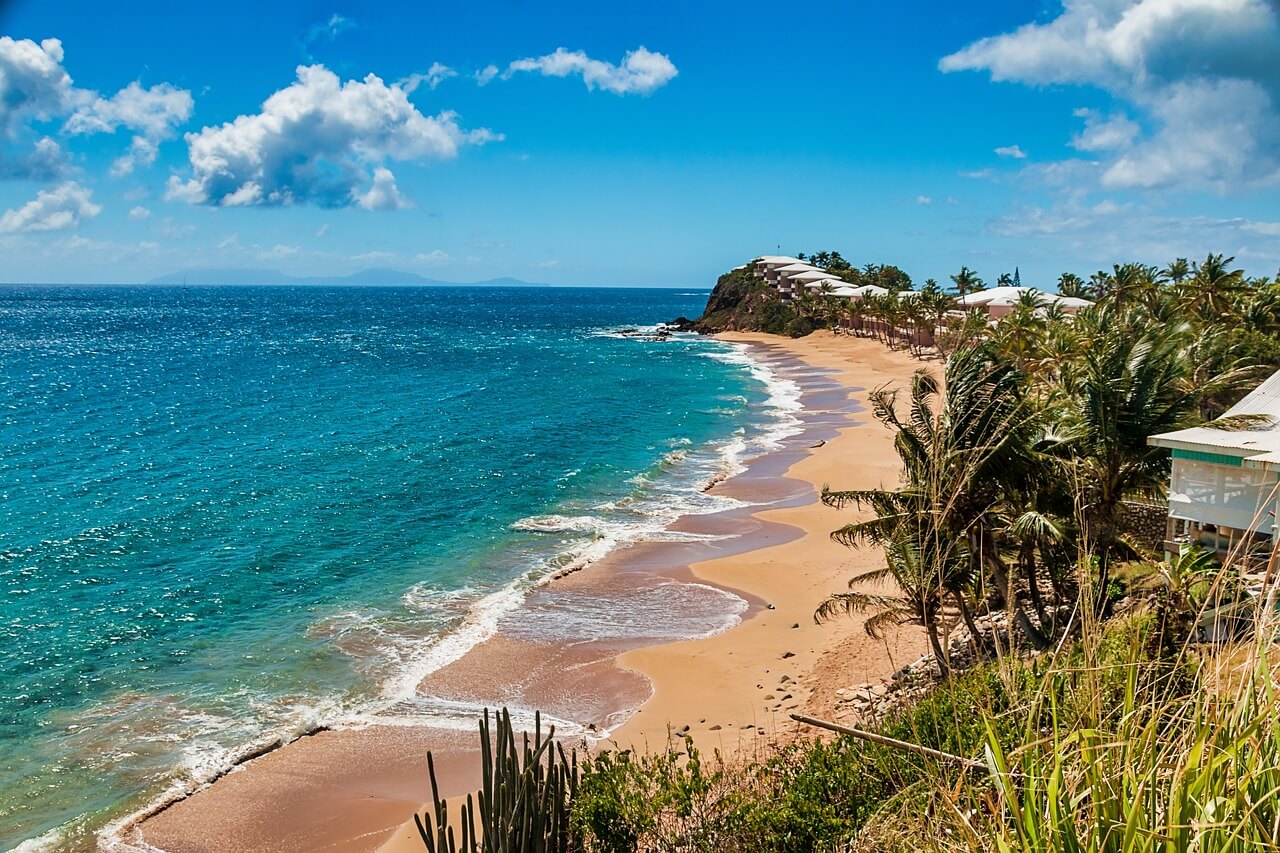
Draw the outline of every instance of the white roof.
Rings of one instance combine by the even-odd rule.
[[[845,285],[847,286],[838,287],[833,291],[832,295],[837,297],[848,298],[853,298],[859,295],[857,291],[861,288],[856,288]]]
[[[812,270],[789,275],[788,277],[795,281],[815,281],[828,280],[839,281],[839,278],[824,270],[817,269]]]
[[[1179,449],[1223,454],[1242,458],[1245,467],[1270,468],[1280,465],[1280,371],[1277,371],[1224,414],[1224,417],[1243,415],[1258,415],[1272,418],[1272,423],[1257,429],[1237,430],[1221,430],[1203,426],[1152,436],[1147,440],[1150,445]]]
[[[800,263],[800,259],[787,256],[762,256],[754,260],[755,263],[762,263],[768,265],[782,265],[796,263]]]
[[[865,285],[851,288],[852,292],[851,296],[879,296],[888,293],[888,289],[873,285]]]
[[[778,272],[787,274],[807,272],[812,271],[823,272],[828,275],[828,273],[810,264],[802,262],[797,262],[776,268]]]
[[[1020,287],[1002,286],[971,293],[956,299],[957,304],[964,306],[985,306],[989,305],[1008,306],[1016,304],[1024,293],[1038,294],[1045,303],[1057,303],[1069,308],[1082,308],[1094,304],[1087,300],[1041,291],[1036,288],[1027,286]]]

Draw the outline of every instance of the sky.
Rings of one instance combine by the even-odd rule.
[[[652,2],[644,4],[489,2],[135,3],[0,1],[0,282],[129,283],[185,270],[249,267],[300,275],[334,275],[387,267],[458,283],[504,276],[551,284],[710,287],[719,273],[756,255],[835,249],[854,263],[896,263],[919,281],[946,278],[965,264],[989,281],[1018,267],[1023,283],[1050,286],[1064,270],[1084,275],[1124,260],[1160,264],[1222,252],[1253,275],[1275,275],[1280,263],[1280,9],[1275,0],[1070,0],[1066,2]]]

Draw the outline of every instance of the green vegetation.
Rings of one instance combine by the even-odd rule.
[[[432,853],[479,853],[527,851],[531,853],[578,850],[581,846],[572,829],[569,808],[580,778],[576,752],[566,756],[563,746],[554,741],[554,727],[543,736],[540,716],[536,716],[532,744],[528,734],[522,735],[519,749],[508,710],[503,709],[496,718],[496,729],[491,736],[488,709],[480,723],[480,741],[482,756],[482,787],[477,796],[468,795],[455,823],[451,821],[447,802],[439,796],[433,758],[428,752],[427,760],[433,798],[433,809],[425,815],[414,814],[414,821],[426,849]]]
[[[915,299],[884,298],[881,330],[930,323],[948,355],[940,372],[920,369],[907,389],[876,389],[871,411],[892,433],[903,471],[900,484],[869,490],[823,490],[825,503],[864,511],[831,535],[846,546],[881,548],[885,565],[816,603],[818,620],[869,612],[866,629],[873,634],[895,623],[918,622],[929,635],[938,681],[870,727],[887,742],[848,737],[799,741],[752,760],[704,756],[687,737],[652,755],[606,751],[584,760],[580,775],[525,799],[556,814],[560,832],[523,847],[486,829],[484,850],[629,851],[965,851],[976,853],[1247,851],[1280,850],[1280,701],[1277,697],[1275,552],[1260,596],[1245,591],[1235,562],[1191,549],[1163,562],[1129,537],[1121,510],[1128,499],[1161,497],[1169,473],[1168,452],[1147,445],[1149,435],[1203,422],[1224,429],[1252,426],[1218,416],[1280,362],[1280,283],[1246,277],[1213,254],[1200,264],[1175,261],[1162,270],[1126,263],[1089,279],[1064,275],[1061,284],[1098,302],[1070,318],[1027,296],[992,323],[982,314],[949,315],[952,297],[928,281]],[[831,300],[818,295],[773,308],[752,276],[739,272],[721,283],[754,299],[754,321],[788,330],[801,320],[832,323]],[[522,763],[507,761],[506,777],[528,780],[530,766],[570,767],[537,739]],[[959,626],[967,628],[966,666],[954,660]],[[952,278],[958,290],[981,285],[968,269]],[[895,580],[890,594],[868,583]],[[1216,644],[1198,642],[1207,623]]]
[[[572,831],[544,844],[521,846],[496,842],[482,849],[622,853],[626,851],[1017,851],[1273,851],[1280,813],[1280,717],[1266,644],[1258,643],[1199,659],[1191,651],[1152,654],[1143,640],[1160,628],[1148,613],[1089,625],[1079,639],[1051,654],[1033,658],[1007,657],[957,675],[876,727],[881,734],[980,762],[975,768],[849,737],[793,743],[755,761],[734,762],[702,754],[688,738],[676,740],[662,753],[605,752],[586,762],[577,789],[560,788],[555,808],[570,808]]]

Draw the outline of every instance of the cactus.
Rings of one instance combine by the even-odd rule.
[[[477,796],[468,794],[456,825],[461,835],[460,844],[454,827],[449,825],[448,803],[440,798],[432,755],[428,752],[427,760],[434,806],[422,815],[415,813],[414,820],[428,853],[574,853],[582,848],[570,824],[570,804],[578,785],[579,773],[576,750],[565,751],[562,746],[553,742],[554,726],[543,737],[540,714],[536,715],[532,744],[528,733],[522,733],[522,748],[518,750],[509,712],[504,708],[496,717],[496,736],[491,737],[488,708],[479,724],[482,759],[482,787]]]

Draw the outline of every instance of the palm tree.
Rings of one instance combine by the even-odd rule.
[[[1177,258],[1166,266],[1160,273],[1161,278],[1171,283],[1176,286],[1181,284],[1191,273],[1190,266],[1186,258]]]
[[[1043,647],[1046,639],[1025,614],[996,540],[1003,487],[1026,469],[1035,414],[1023,401],[1024,375],[1000,357],[989,343],[957,350],[947,362],[945,373],[947,394],[940,408],[938,380],[922,369],[913,376],[909,409],[904,417],[896,410],[896,392],[880,387],[871,397],[874,416],[895,432],[895,449],[903,463],[903,485],[895,490],[823,491],[822,501],[833,507],[852,505],[873,509],[875,518],[843,527],[832,535],[839,543],[855,546],[868,542],[898,548],[898,553],[887,557],[886,571],[912,571],[900,586],[909,600],[918,603],[911,618],[937,617],[937,598],[950,597],[975,634],[967,593],[985,568],[989,570],[1015,622],[1032,642]],[[925,622],[937,656],[936,627]],[[831,608],[842,607],[853,599],[832,599]],[[897,600],[897,617],[903,613]]]
[[[1136,303],[1149,304],[1155,292],[1157,273],[1154,268],[1135,263],[1126,263],[1113,266],[1113,273],[1108,276],[1110,290],[1107,296],[1118,305],[1132,304]]]
[[[1090,299],[1094,296],[1082,278],[1074,273],[1066,272],[1059,277],[1057,285],[1059,294],[1069,297]]]
[[[1157,496],[1166,485],[1169,465],[1168,450],[1147,445],[1148,436],[1185,427],[1195,412],[1195,397],[1188,382],[1190,371],[1184,347],[1190,327],[1154,325],[1139,311],[1110,307],[1076,316],[1077,329],[1084,341],[1071,389],[1075,404],[1067,409],[1057,446],[1071,462],[1084,543],[1098,563],[1097,604],[1106,606],[1111,563],[1117,554],[1127,549],[1119,530],[1118,511],[1122,501],[1136,495]]]
[[[1237,313],[1236,304],[1247,288],[1242,270],[1228,269],[1235,259],[1218,254],[1209,254],[1204,262],[1193,265],[1193,274],[1180,287],[1183,308],[1194,312],[1206,320],[1214,320]]]
[[[958,273],[950,276],[950,278],[953,283],[956,294],[962,296],[982,289],[984,285],[982,279],[977,276],[977,274],[966,266],[963,266]]]
[[[815,621],[821,623],[842,614],[874,612],[864,623],[864,629],[871,637],[882,637],[886,627],[914,622],[925,627],[934,658],[944,679],[950,676],[949,656],[941,641],[939,626],[948,574],[964,574],[969,561],[949,542],[938,535],[939,531],[930,528],[928,513],[914,511],[922,503],[917,496],[904,493],[884,493],[885,498],[878,511],[880,515],[872,521],[849,526],[833,534],[833,538],[850,547],[872,544],[883,548],[885,567],[855,576],[848,582],[849,591],[828,596],[815,611]],[[871,583],[883,584],[890,581],[897,587],[893,592],[869,593],[857,589]]]
[[[931,336],[936,347],[938,342],[939,332],[943,327],[946,315],[953,305],[953,298],[946,294],[934,279],[926,279],[918,298],[919,305],[930,316]]]
[[[993,337],[1002,355],[1021,370],[1028,371],[1041,359],[1042,343],[1049,327],[1042,311],[1045,300],[1043,295],[1035,291],[1024,291],[1011,311],[996,323]]]

